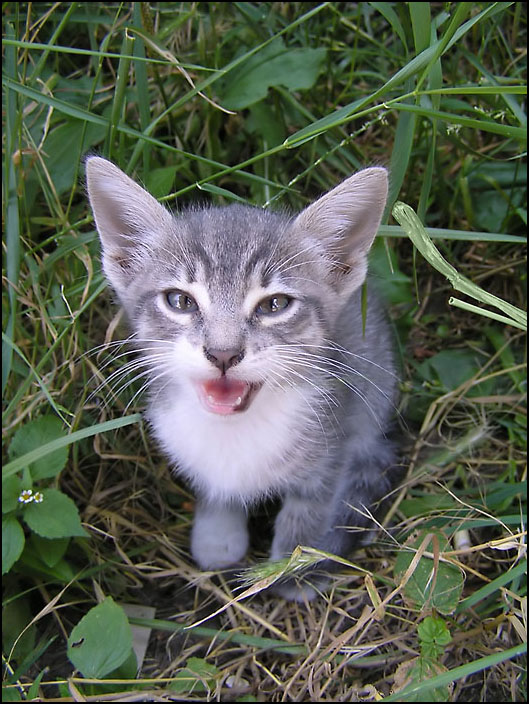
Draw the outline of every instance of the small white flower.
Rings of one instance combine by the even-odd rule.
[[[29,503],[34,500],[32,489],[23,489],[18,498],[19,503]]]

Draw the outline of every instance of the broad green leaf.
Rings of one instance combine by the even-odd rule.
[[[67,656],[74,666],[81,671],[84,677],[91,678],[102,678],[125,662],[129,656],[132,645],[132,635],[130,626],[124,611],[111,597],[107,597],[103,602],[94,607],[86,614],[72,631],[68,640]]]
[[[431,556],[422,555],[412,575],[404,587],[404,595],[408,601],[421,610],[433,608],[445,615],[453,612],[457,607],[464,583],[464,575],[455,565],[439,560],[434,575],[434,560]],[[396,559],[394,569],[395,577],[398,581],[403,577],[415,556],[416,550],[422,542],[426,534],[422,533],[417,537],[413,537],[400,552]],[[437,530],[435,534],[438,538],[440,553],[448,547],[447,539]],[[431,553],[433,546],[433,539],[427,547],[427,551]]]
[[[138,661],[133,647],[132,646],[129,654],[123,663],[109,674],[109,679],[135,679],[138,673]],[[148,684],[143,686],[148,688]],[[141,685],[135,685],[138,687]],[[114,689],[109,691],[115,691]]]
[[[23,552],[20,558],[21,565],[23,565],[25,574],[30,573],[39,580],[43,578],[64,584],[72,582],[76,576],[75,572],[69,562],[62,558],[51,567],[46,564],[42,557],[36,550],[32,542],[27,541]]]
[[[173,185],[176,173],[178,169],[178,165],[174,165],[166,167],[153,169],[148,173],[146,180],[146,188],[155,198],[160,198],[169,194]]]
[[[79,150],[83,144],[84,151],[101,142],[105,135],[106,128],[98,124],[90,123],[75,119],[67,119],[49,133],[44,143],[44,147],[49,155],[46,161],[46,165],[52,179],[55,190],[59,193],[65,192],[72,188],[73,179],[76,172],[76,163],[72,156],[72,145],[76,145]]]
[[[3,652],[20,663],[26,656],[34,650],[36,637],[36,624],[29,626],[34,615],[30,603],[29,595],[22,597],[18,595],[16,598],[10,599],[11,595],[9,591],[4,595],[5,605],[2,610],[2,630]],[[20,589],[20,584],[16,586]]]
[[[442,655],[446,646],[450,643],[451,639],[450,631],[442,618],[431,616],[427,616],[419,625],[417,630],[421,646],[421,655],[435,659],[439,659]]]
[[[264,101],[252,104],[249,108],[249,115],[246,122],[246,126],[249,132],[256,132],[262,139],[264,144],[269,148],[280,144],[285,138],[285,126],[277,117],[276,112],[270,104]]]
[[[398,261],[393,248],[389,244],[386,248],[383,241],[379,238],[377,238],[369,254],[369,270],[373,276],[368,282],[368,288],[373,283],[375,288],[389,304],[394,305],[401,303],[407,303],[414,304],[415,298],[411,283],[411,278],[407,275],[400,271]]]
[[[42,489],[43,500],[39,502],[34,501],[26,506],[23,515],[26,524],[37,534],[47,538],[60,538],[74,536],[90,537],[81,524],[78,511],[72,499],[56,489]]]
[[[2,702],[14,702],[23,701],[21,694],[17,688],[13,687],[10,688],[2,686]]]
[[[218,674],[217,668],[202,658],[190,657],[186,664],[187,666],[178,673],[173,682],[170,683],[169,689],[181,693],[202,692],[211,691],[215,686],[215,678]]]
[[[438,380],[445,389],[453,390],[476,375],[479,371],[480,367],[476,354],[469,350],[453,350],[443,350],[432,357],[425,360],[417,367],[418,374],[425,380],[434,381]],[[494,379],[480,383],[468,390],[467,395],[471,396],[486,395],[493,392],[494,385]]]
[[[2,481],[2,513],[4,514],[14,510],[18,507],[19,502],[18,500],[21,490],[21,480],[19,476],[11,476]]]
[[[222,104],[229,109],[236,110],[242,109],[257,102],[265,97],[269,88],[280,84],[291,90],[306,90],[313,86],[322,67],[326,54],[326,48],[307,48],[287,49],[282,40],[278,39],[256,55],[251,57],[241,66],[232,72],[226,81],[222,98]]]
[[[43,148],[46,152],[46,168],[57,194],[65,193],[73,187],[78,170],[78,158],[82,153],[81,148],[85,151],[99,143],[104,137],[106,130],[102,125],[75,119],[67,118],[64,122],[53,128],[46,137]],[[28,174],[25,180],[24,187],[26,206],[31,208],[35,200],[42,192],[42,182],[37,173],[37,169],[28,169]],[[73,109],[82,110],[81,106],[77,108],[73,100],[68,103]],[[76,153],[72,154],[72,145],[75,145]],[[41,138],[39,134],[36,142]]]
[[[54,567],[64,555],[68,547],[71,538],[54,538],[56,539],[45,538],[34,533],[31,537],[31,543],[35,551],[46,565],[50,567]]]
[[[7,573],[20,556],[24,547],[25,541],[24,531],[18,520],[13,516],[8,516],[2,520],[2,574]]]
[[[393,692],[398,696],[401,690],[407,687],[418,687],[418,690],[406,697],[405,701],[426,702],[439,702],[448,701],[451,689],[449,684],[435,687],[427,687],[428,681],[433,677],[447,672],[447,668],[434,660],[421,656],[400,664],[395,674],[395,684]]]
[[[15,434],[9,447],[9,455],[11,459],[15,459],[65,435],[63,423],[55,416],[48,415],[40,417],[21,426]],[[68,447],[62,447],[44,457],[33,462],[30,466],[31,477],[35,480],[52,477],[60,473],[66,464],[68,456]]]

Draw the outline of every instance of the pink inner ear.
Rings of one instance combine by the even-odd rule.
[[[373,167],[359,172],[347,179],[317,200],[300,213],[294,222],[294,226],[318,239],[328,250],[333,260],[344,266],[340,273],[347,274],[346,266],[355,270],[357,260],[361,260],[369,250],[381,221],[387,197],[388,182],[386,169]]]

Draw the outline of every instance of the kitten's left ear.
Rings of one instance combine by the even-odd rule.
[[[303,235],[316,239],[322,244],[330,262],[330,274],[333,285],[345,292],[350,293],[364,282],[367,271],[367,254],[372,244],[381,221],[388,193],[388,177],[386,169],[379,167],[372,167],[361,171],[347,179],[301,212],[294,222],[293,227]]]
[[[105,274],[118,293],[122,293],[131,281],[132,275],[157,239],[171,228],[172,218],[169,212],[151,195],[108,160],[94,156],[86,160],[87,190],[96,225],[102,244],[103,254],[102,261]]]

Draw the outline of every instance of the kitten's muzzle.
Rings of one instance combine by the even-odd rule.
[[[232,367],[241,362],[245,355],[244,350],[233,348],[221,350],[222,349],[209,348],[204,347],[204,353],[206,357],[214,366],[220,370],[223,375]]]

